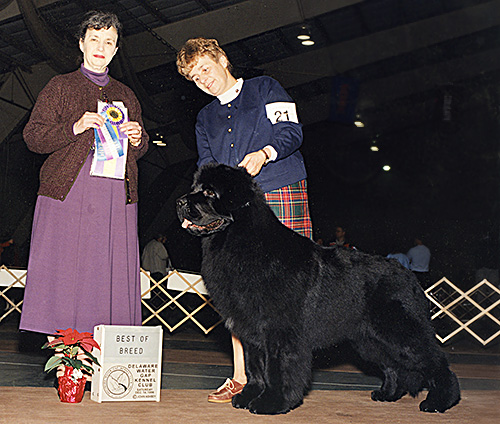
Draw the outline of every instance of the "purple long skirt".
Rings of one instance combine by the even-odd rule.
[[[137,227],[137,204],[126,205],[125,181],[90,176],[92,152],[87,159],[66,199],[63,202],[39,195],[35,208],[26,286],[20,324],[20,329],[48,334],[52,334],[58,329],[70,328],[93,333],[94,326],[99,324],[128,325],[141,325],[139,257]]]

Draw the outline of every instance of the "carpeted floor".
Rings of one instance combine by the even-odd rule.
[[[88,391],[80,404],[64,404],[59,401],[53,389],[47,388],[19,387],[1,387],[0,392],[0,423],[16,424],[77,422],[82,424],[109,423],[131,424],[135,423],[144,424],[169,423],[173,424],[202,423],[231,424],[256,423],[321,424],[325,423],[342,424],[490,424],[499,422],[499,392],[471,391],[464,391],[462,402],[456,407],[443,414],[424,414],[418,410],[419,400],[406,397],[395,403],[387,404],[376,403],[370,400],[369,392],[344,390],[340,391],[313,391],[306,398],[302,406],[285,415],[271,416],[255,416],[246,411],[234,409],[228,404],[219,405],[206,402],[205,391],[197,390],[161,390],[161,402],[108,402],[99,404],[90,400]]]
[[[418,405],[425,393],[415,400],[407,396],[395,403],[383,404],[371,401],[369,392],[380,385],[378,377],[365,375],[352,363],[350,353],[338,348],[318,353],[315,363],[312,389],[301,407],[284,416],[255,416],[246,411],[236,410],[229,404],[218,405],[207,403],[207,394],[231,376],[232,368],[229,336],[222,327],[205,337],[197,328],[188,326],[173,334],[164,334],[161,402],[105,402],[100,404],[91,401],[88,391],[81,405],[68,405],[60,402],[53,386],[54,376],[42,372],[48,352],[39,350],[44,338],[18,332],[15,320],[0,323],[0,423],[55,423],[66,422],[93,423],[97,421],[107,423],[216,423],[315,423],[418,424],[422,423],[477,424],[500,422],[500,348],[498,344],[484,348],[472,339],[464,338],[456,340],[442,348],[449,354],[453,370],[458,374],[462,390],[462,403],[444,414],[426,414],[419,412]]]

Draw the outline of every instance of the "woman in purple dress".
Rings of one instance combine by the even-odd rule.
[[[40,171],[40,185],[34,216],[30,254],[20,329],[52,335],[57,329],[73,328],[81,332],[92,332],[95,325],[103,324],[126,325],[141,325],[139,260],[137,226],[137,160],[147,152],[148,136],[143,130],[140,105],[132,90],[108,75],[108,65],[117,51],[121,32],[121,24],[113,13],[91,12],[80,26],[79,45],[83,55],[83,63],[79,69],[67,74],[55,76],[41,92],[23,133],[28,148],[35,152],[48,155]],[[105,119],[97,112],[98,100],[105,102],[122,102],[128,113],[128,122],[120,123],[119,128],[128,138],[125,177],[121,179],[92,176],[90,170],[94,152],[94,130],[104,125]]]

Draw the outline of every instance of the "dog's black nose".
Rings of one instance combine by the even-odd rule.
[[[176,202],[177,206],[180,207],[185,206],[187,204],[187,200],[185,196],[182,197],[177,199]]]

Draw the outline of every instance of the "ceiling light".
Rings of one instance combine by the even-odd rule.
[[[154,135],[155,139],[152,141],[154,144],[161,145],[162,142],[163,144],[163,134],[162,134],[158,132]]]
[[[166,146],[166,143],[165,143],[161,141],[157,142],[153,142],[156,143],[157,146],[161,146],[162,147]]]
[[[363,122],[359,120],[355,120],[357,121],[354,121],[354,125],[359,128],[361,128],[365,126]]]
[[[383,168],[383,170],[387,172],[391,170],[391,167],[388,165],[384,165]]]
[[[310,28],[306,25],[302,25],[301,29],[298,35],[297,34],[297,39],[299,39],[303,45],[307,46],[311,46],[315,44],[315,43],[311,38],[311,33]]]
[[[379,150],[379,148],[375,145],[374,145],[370,147],[370,150],[374,152],[378,152]]]
[[[301,29],[297,37],[300,40],[308,40],[311,38],[309,29],[308,28],[306,25],[302,25]]]

